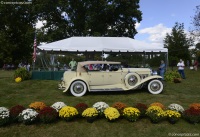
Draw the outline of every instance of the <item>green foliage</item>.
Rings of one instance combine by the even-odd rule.
[[[14,79],[18,77],[21,77],[22,79],[23,80],[21,81],[30,79],[31,76],[29,72],[24,68],[17,68],[19,69],[15,70],[14,75]]]
[[[190,53],[188,49],[189,47],[194,46],[194,43],[192,38],[187,38],[186,33],[184,31],[184,25],[183,23],[181,24],[177,22],[176,21],[174,28],[173,26],[171,34],[167,34],[164,40],[164,47],[169,49],[168,50],[169,59],[182,59],[186,61],[186,60],[190,60]]]
[[[165,81],[169,82],[173,82],[174,80],[174,78],[181,78],[180,74],[176,71],[167,71],[164,76]]]

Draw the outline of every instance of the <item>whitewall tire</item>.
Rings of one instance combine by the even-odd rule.
[[[163,84],[160,80],[154,79],[155,80],[151,80],[148,84],[148,91],[152,94],[158,94],[162,92],[163,90]]]
[[[81,96],[85,95],[86,91],[87,93],[87,88],[86,84],[82,81],[75,81],[71,84],[70,89],[71,94],[77,97],[81,97]]]

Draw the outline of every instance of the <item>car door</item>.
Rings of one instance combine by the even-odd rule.
[[[100,86],[105,84],[104,79],[104,72],[100,71],[88,71],[89,79],[89,85],[92,86]]]

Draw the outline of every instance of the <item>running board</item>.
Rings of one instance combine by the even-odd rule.
[[[103,91],[125,91],[121,88],[113,88],[111,89],[107,88],[105,89],[91,89],[90,92],[94,92]]]

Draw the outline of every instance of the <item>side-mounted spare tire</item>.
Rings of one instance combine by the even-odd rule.
[[[160,94],[163,90],[163,84],[160,80],[156,79],[152,80],[148,83],[148,91],[152,94]]]
[[[85,95],[86,91],[87,93],[87,88],[86,84],[82,81],[77,80],[79,81],[75,81],[71,84],[70,89],[71,94],[77,97],[81,97],[81,96]]]
[[[141,81],[140,76],[136,73],[128,73],[125,77],[125,83],[127,87],[127,88],[132,89],[130,88],[135,88],[135,85],[139,83]],[[138,87],[137,85],[136,87]]]

